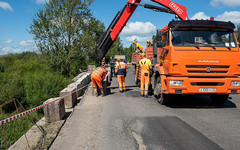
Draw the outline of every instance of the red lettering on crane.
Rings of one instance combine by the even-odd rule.
[[[174,8],[172,9],[176,11],[180,14],[184,13],[182,12],[184,11],[173,2],[172,1],[169,5],[171,8]]]

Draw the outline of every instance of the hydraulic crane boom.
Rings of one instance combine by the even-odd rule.
[[[181,20],[188,20],[187,9],[187,8],[170,0],[150,0],[157,3],[165,7],[167,8],[165,8],[156,6],[148,4],[140,4],[141,0],[128,0],[128,1],[122,10],[118,12],[109,26],[105,34],[101,39],[97,45],[95,51],[98,55],[100,59],[101,59],[105,56],[112,45],[122,30],[126,25],[126,24],[134,12],[137,7],[138,6],[142,6],[145,8],[151,9],[155,11],[168,13],[172,14],[176,14]]]

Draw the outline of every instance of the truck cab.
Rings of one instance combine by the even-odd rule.
[[[115,62],[117,59],[118,58],[122,59],[120,60],[122,61],[126,63],[127,63],[127,56],[123,55],[115,55],[114,58]]]
[[[153,83],[154,87],[154,93],[160,103],[165,103],[170,99],[172,95],[181,94],[191,95],[198,94],[210,95],[212,102],[216,104],[223,104],[227,99],[229,94],[239,94],[240,92],[240,73],[240,55],[239,48],[234,31],[235,25],[230,22],[215,21],[213,19],[209,20],[190,20],[172,21],[166,26],[160,30],[157,31],[156,39],[153,45],[154,56],[156,64],[154,67]]]

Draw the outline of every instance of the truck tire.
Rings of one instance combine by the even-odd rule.
[[[163,94],[161,88],[161,81],[160,77],[157,77],[155,85],[156,85],[154,88],[154,95],[157,100],[160,104],[165,105],[171,100],[171,95],[167,94]]]
[[[227,94],[225,95],[210,95],[211,101],[214,105],[221,106],[228,100],[229,95]]]

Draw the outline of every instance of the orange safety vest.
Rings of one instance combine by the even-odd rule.
[[[142,58],[139,62],[140,66],[141,66],[141,70],[148,71],[149,71],[149,67],[151,64],[151,62],[149,62],[150,60],[145,58],[143,60]]]
[[[101,79],[103,74],[103,72],[106,70],[102,68],[99,68],[95,70],[92,72],[92,75],[96,75],[100,77]]]
[[[123,62],[119,62],[121,63],[117,64],[116,69],[117,75],[125,75],[127,71],[127,67],[125,63]]]

